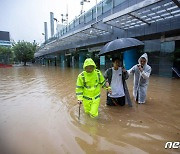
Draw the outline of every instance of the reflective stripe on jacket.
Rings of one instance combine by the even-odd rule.
[[[83,100],[83,98],[86,99],[84,98],[89,98],[89,100],[94,99],[98,99],[94,97],[100,97],[100,88],[105,86],[105,80],[102,74],[99,70],[95,69],[92,73],[88,73],[85,71],[84,71],[78,75],[76,86],[76,95],[78,100]]]

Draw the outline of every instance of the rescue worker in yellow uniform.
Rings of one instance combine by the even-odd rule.
[[[96,70],[96,66],[94,62],[91,58],[87,58],[84,63],[83,67],[84,71],[79,74],[77,79],[76,88],[76,94],[78,101],[79,104],[83,103],[84,111],[92,117],[97,117],[98,115],[98,110],[100,102],[100,95],[101,87],[106,88],[110,93],[110,87],[106,87],[106,83],[104,78],[101,72],[97,69]]]

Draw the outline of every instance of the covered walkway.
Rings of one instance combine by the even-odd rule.
[[[164,55],[168,65],[168,71],[165,69],[165,73],[159,73],[167,76],[172,76],[172,71],[171,67],[176,67],[176,56],[172,63],[167,57],[174,55],[175,50],[179,50],[180,30],[180,0],[123,0],[119,1],[115,0],[105,0],[102,1],[87,12],[81,15],[66,26],[42,44],[35,54],[38,61],[44,64],[61,65],[59,66],[82,67],[83,60],[87,57],[91,57],[97,60],[99,66],[103,68],[108,65],[109,57],[97,57],[97,55],[104,44],[117,38],[132,37],[139,39],[145,43],[144,52],[149,52],[151,62],[157,60],[153,55],[158,54],[159,59],[164,59]],[[161,60],[159,60],[151,67],[156,67],[153,73],[158,75],[160,70],[156,70],[157,66],[161,68]],[[140,52],[138,48],[133,50],[125,52],[136,53],[132,55],[136,61]]]

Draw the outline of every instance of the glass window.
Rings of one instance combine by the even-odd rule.
[[[97,7],[97,16],[103,15],[102,14],[102,2],[98,4]]]
[[[108,11],[112,8],[112,0],[106,0],[104,1],[103,2],[103,13],[104,13]]]
[[[67,25],[67,33],[69,30],[69,25]]]
[[[93,15],[93,19],[97,18],[96,17],[96,8],[95,6],[92,10]]]
[[[160,40],[146,40],[148,41],[144,41],[145,46],[144,47],[144,51],[147,52],[160,51],[161,49],[161,44]]]
[[[102,4],[103,6],[102,2],[101,2],[97,4],[97,17],[101,15],[102,15]],[[96,6],[92,8],[93,18],[94,20],[96,17]]]
[[[173,52],[175,49],[175,42],[173,41],[169,42],[165,42],[161,43],[161,52]]]
[[[148,63],[152,68],[152,73],[150,74],[155,74],[161,76],[168,77],[172,77],[172,73],[173,61],[174,61],[173,56],[174,58],[175,43],[174,41],[166,42],[162,42],[159,40],[147,40],[149,41],[144,41],[145,44],[144,51],[147,52],[148,56]]]
[[[88,11],[85,15],[85,19],[86,23],[92,20],[92,10]]]
[[[75,28],[78,24],[79,26],[79,18],[75,19]]]
[[[81,15],[80,18],[80,23],[84,23],[84,15]]]
[[[173,61],[173,57],[174,53],[173,53],[175,49],[175,42],[173,41],[169,42],[162,42],[161,45],[161,49],[159,63],[159,75],[162,76],[172,77],[172,73]]]
[[[145,47],[144,45],[144,50],[148,55],[148,64],[152,67],[152,71],[151,74],[154,74],[159,75],[159,64],[160,56],[161,44],[160,40],[146,40],[148,41],[144,41]]]
[[[70,24],[70,29],[73,29],[74,27],[74,25],[72,21]]]
[[[115,6],[119,5],[125,1],[127,0],[114,0],[114,6]]]

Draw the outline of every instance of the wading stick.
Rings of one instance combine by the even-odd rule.
[[[81,104],[79,102],[79,115],[78,119],[80,120],[80,110]]]

